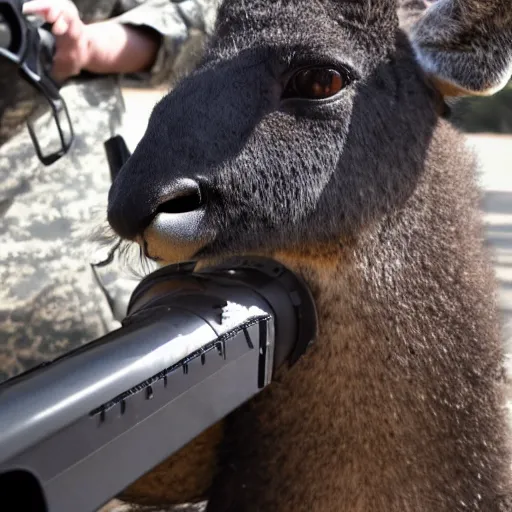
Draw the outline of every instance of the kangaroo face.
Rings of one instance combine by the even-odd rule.
[[[146,134],[116,180],[110,194],[109,220],[120,235],[142,241],[148,256],[168,262],[201,257],[214,257],[237,253],[287,251],[336,246],[408,195],[420,171],[421,149],[412,133],[423,125],[430,131],[435,119],[434,103],[404,39],[397,44],[395,13],[384,8],[365,25],[367,13],[348,2],[254,2],[247,10],[238,2],[227,2],[220,12],[216,38],[200,68],[159,103],[152,114]]]
[[[387,213],[400,207],[415,188],[438,116],[440,97],[429,87],[404,34],[399,31],[395,3],[382,0],[370,2],[328,0],[322,1],[232,1],[225,2],[219,11],[216,35],[201,65],[155,107],[146,132],[133,155],[116,178],[109,196],[109,222],[120,236],[140,242],[149,257],[166,262],[247,253],[272,254],[278,252],[328,254],[355,239],[363,228],[384,218]]]

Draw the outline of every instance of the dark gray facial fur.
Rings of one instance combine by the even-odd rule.
[[[206,212],[197,235],[210,242],[200,252],[203,257],[235,252],[299,250],[332,241],[332,237],[353,237],[362,227],[399,205],[410,195],[422,170],[427,141],[431,137],[441,102],[416,64],[406,36],[396,34],[396,18],[384,7],[376,34],[362,27],[368,16],[351,8],[347,17],[343,3],[279,2],[270,8],[252,3],[250,19],[245,19],[241,7],[226,4],[219,14],[218,32],[201,67],[155,107],[146,135],[111,190],[110,219],[121,234],[134,237],[164,199],[169,182],[185,177],[199,182]],[[297,68],[327,64],[340,70],[347,85],[336,97],[317,102],[281,98],[287,81]],[[154,254],[150,254],[168,261],[166,255]]]

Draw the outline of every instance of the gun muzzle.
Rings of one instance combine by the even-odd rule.
[[[271,382],[273,371],[282,364],[295,362],[314,338],[317,324],[314,302],[304,282],[285,267],[271,260],[253,258],[233,260],[222,265],[194,272],[194,263],[164,267],[145,278],[134,291],[123,327],[66,355],[0,385],[0,498],[5,509],[56,512],[92,512],[159,463],[256,394]],[[23,498],[15,485],[23,485]]]

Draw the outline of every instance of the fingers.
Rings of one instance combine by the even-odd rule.
[[[41,16],[48,23],[52,24],[52,33],[56,36],[65,36],[73,38],[77,37],[79,33],[80,18],[76,6],[71,2],[67,0],[33,0],[26,2],[23,6],[23,13]]]
[[[51,24],[55,23],[59,17],[69,15],[72,7],[75,6],[66,0],[53,1],[51,0],[32,0],[27,2],[23,6],[23,14],[30,14],[42,16],[45,20],[47,22]]]
[[[56,36],[61,36],[65,34],[68,30],[69,28],[69,24],[67,20],[66,20],[64,16],[59,16],[53,24],[52,29],[52,33]]]
[[[23,13],[39,16],[52,25],[52,32],[56,39],[56,49],[52,69],[52,75],[57,79],[64,79],[79,73],[87,60],[87,39],[85,35],[84,25],[81,20],[77,7],[69,0],[30,0],[23,5]]]

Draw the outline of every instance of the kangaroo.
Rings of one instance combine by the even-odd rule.
[[[121,238],[139,243],[148,257],[163,264],[194,259],[201,266],[236,254],[272,256],[305,278],[315,296],[319,317],[319,332],[316,342],[293,368],[280,370],[271,386],[203,435],[125,492],[125,497],[133,502],[166,505],[184,500],[208,498],[207,512],[399,512],[512,511],[511,460],[504,401],[502,354],[493,277],[484,245],[474,158],[447,119],[446,98],[454,96],[492,94],[504,86],[512,72],[512,10],[510,0],[441,0],[437,2],[378,0],[225,0],[219,8],[216,30],[197,69],[156,105],[143,138],[114,182],[109,195],[108,221]]]

